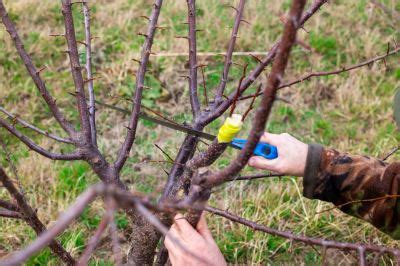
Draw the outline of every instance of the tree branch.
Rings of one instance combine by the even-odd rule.
[[[192,171],[193,171],[199,168],[208,166],[215,162],[227,148],[229,143],[219,143],[217,139],[216,139],[208,146],[206,151],[199,153],[186,163],[186,167]]]
[[[16,137],[32,150],[50,159],[55,160],[78,160],[82,159],[82,156],[79,152],[75,152],[67,154],[59,154],[50,152],[44,149],[35,143],[30,139],[24,135],[13,126],[6,121],[0,118],[0,126],[3,127]]]
[[[23,194],[20,193],[9,178],[0,166],[0,181],[17,203],[19,212],[23,215],[23,219],[34,229],[37,235],[40,235],[46,231],[46,227],[44,225],[39,219],[36,214],[36,213],[32,208],[27,202]],[[62,246],[58,241],[52,239],[48,242],[52,251],[63,261],[69,265],[75,264],[75,260],[72,257]]]
[[[85,36],[86,58],[86,63],[87,81],[88,85],[89,103],[89,120],[91,132],[91,136],[92,144],[97,148],[97,134],[95,116],[96,109],[95,104],[95,98],[93,81],[92,68],[92,51],[91,42],[92,42],[90,26],[90,10],[87,2],[84,2],[83,5],[84,20],[85,30]]]
[[[63,138],[48,132],[40,129],[30,124],[24,120],[13,114],[2,107],[0,105],[0,111],[7,115],[8,117],[17,122],[23,126],[32,130],[40,134],[50,138],[57,141],[70,144],[74,144],[74,142],[70,139]]]
[[[36,68],[33,63],[31,58],[26,51],[22,42],[19,36],[15,26],[9,17],[6,10],[2,0],[0,0],[0,16],[5,27],[12,39],[20,57],[37,88],[50,109],[53,115],[58,122],[61,126],[70,136],[74,136],[76,132],[73,126],[63,115],[56,104],[56,99],[53,98],[48,91],[44,82],[40,76],[40,72]]]
[[[400,46],[396,47],[391,51],[379,56],[373,58],[351,66],[341,68],[336,70],[328,71],[313,72],[293,81],[286,83],[280,86],[279,87],[278,89],[286,88],[291,86],[305,81],[309,81],[311,78],[316,77],[335,75],[336,75],[356,69],[366,66],[369,66],[374,63],[379,61],[384,60],[388,57],[397,54],[400,50]],[[262,95],[262,93],[255,93],[257,94],[247,95],[242,97],[238,100],[243,100],[251,98]]]
[[[149,17],[150,22],[147,29],[146,38],[144,43],[142,49],[140,64],[138,71],[136,75],[136,88],[134,98],[133,100],[134,102],[128,128],[128,131],[123,145],[120,150],[117,158],[115,162],[114,167],[119,171],[121,170],[128,157],[135,138],[137,125],[138,123],[140,111],[142,95],[144,84],[145,75],[150,55],[159,16],[163,0],[156,0],[153,6],[152,12],[150,18]]]
[[[204,70],[204,66],[202,66],[200,67],[201,71],[203,84],[203,92],[205,104],[207,107],[209,104],[209,102],[207,92],[206,82]]]
[[[24,191],[22,186],[20,176],[19,178],[18,170],[12,160],[11,155],[8,150],[7,147],[6,143],[0,138],[0,145],[3,150],[3,152],[5,155],[6,156],[6,160],[11,169],[19,189],[22,194],[24,194]],[[17,211],[19,210],[14,210]]]
[[[3,200],[0,199],[0,207],[4,208],[11,211],[18,212],[19,212],[18,206],[10,202]]]
[[[257,89],[256,93],[255,93],[253,98],[252,96],[252,100],[248,108],[244,113],[243,118],[242,116],[242,121],[244,121],[250,112],[253,110],[255,101],[257,97],[257,96],[261,90],[262,86],[262,84],[260,84]]]
[[[34,241],[25,248],[12,254],[4,261],[1,262],[6,265],[19,265],[48,245],[52,246],[55,238],[67,228],[70,226],[70,225],[98,195],[104,195],[106,191],[107,187],[105,184],[101,183],[92,186],[79,196],[75,201],[75,203],[62,213],[52,227],[46,230],[43,225],[41,233]],[[22,195],[12,187],[10,192],[18,202],[20,209],[27,209],[31,216],[36,214],[34,212],[26,202]],[[7,181],[7,177],[0,167],[0,180],[4,182],[4,177]],[[74,261],[67,263],[70,265],[75,265]],[[110,187],[112,191],[111,185]]]
[[[24,217],[18,212],[12,211],[5,209],[0,208],[0,215],[1,217],[17,219],[23,219]]]
[[[114,257],[114,261],[116,266],[122,265],[122,259],[121,248],[118,237],[118,232],[117,227],[115,223],[114,217],[115,211],[117,207],[117,203],[116,203],[114,198],[110,197],[109,196],[106,200],[106,211],[108,215],[110,218],[109,225],[109,229],[111,236],[112,248]]]
[[[343,250],[352,250],[360,252],[360,250],[383,253],[387,253],[392,254],[399,260],[400,256],[400,249],[388,248],[387,247],[369,244],[359,244],[331,241],[319,238],[315,238],[299,235],[297,235],[287,231],[282,231],[264,226],[235,215],[226,211],[208,206],[204,209],[208,212],[225,218],[232,221],[249,227],[255,230],[267,233],[275,236],[279,236],[288,239],[302,242],[311,245],[316,245],[321,246],[325,248],[335,248]]]
[[[273,65],[265,88],[263,97],[254,119],[253,125],[245,146],[242,150],[237,158],[227,167],[219,172],[213,173],[198,174],[193,177],[188,196],[183,201],[191,204],[196,202],[205,205],[209,198],[211,193],[211,188],[219,185],[229,180],[232,176],[236,176],[243,169],[251,155],[261,136],[273,105],[278,87],[283,77],[286,66],[289,59],[291,49],[296,40],[297,31],[299,27],[299,21],[306,2],[306,0],[293,0],[292,6],[285,27],[281,41],[278,48],[278,53]],[[195,210],[189,212],[188,220],[191,225],[195,227],[200,217],[201,212]]]
[[[200,112],[200,105],[197,92],[197,47],[196,34],[197,36],[196,27],[196,0],[187,0],[188,14],[188,23],[189,33],[188,37],[189,47],[189,90],[191,106],[194,119],[196,119]]]
[[[90,187],[76,199],[72,205],[60,215],[52,227],[47,230],[43,227],[43,232],[29,245],[25,248],[10,255],[5,261],[1,261],[2,265],[20,265],[30,257],[44,248],[73,223],[76,218],[83,212],[85,208],[95,200],[99,196],[110,197],[122,208],[131,208],[135,206],[145,219],[150,219],[149,222],[153,224],[165,234],[168,230],[148,209],[161,212],[167,212],[177,210],[183,210],[191,208],[200,209],[197,204],[189,205],[182,203],[173,203],[167,202],[154,205],[154,201],[146,197],[140,197],[135,195],[130,192],[113,185],[107,185],[103,183],[99,183]],[[34,211],[27,204],[22,194],[17,191],[0,167],[0,179],[17,201],[21,210],[24,212],[26,210],[31,215],[35,215]],[[103,229],[98,229],[90,245],[97,241],[97,238],[105,228]],[[87,257],[81,257],[80,263],[88,259]],[[107,212],[109,219],[113,219],[109,212]],[[101,223],[102,227],[106,225],[106,221]],[[94,246],[90,246],[90,249],[94,249]],[[187,251],[184,246],[182,248]]]
[[[75,86],[76,90],[75,92],[79,114],[80,119],[81,129],[85,138],[85,141],[89,141],[92,143],[91,136],[91,129],[89,119],[89,112],[85,97],[84,84],[84,80],[81,72],[82,68],[79,61],[79,55],[78,51],[76,38],[75,33],[74,22],[72,12],[72,5],[71,0],[62,0],[62,13],[64,18],[65,30],[65,37],[67,41],[69,58],[70,62],[71,71]]]
[[[218,106],[222,100],[222,96],[224,92],[228,78],[230,67],[232,63],[232,55],[234,51],[236,41],[241,21],[242,21],[243,14],[244,10],[245,0],[240,0],[240,1],[237,8],[235,8],[236,14],[234,25],[232,30],[231,37],[229,42],[228,49],[225,56],[225,60],[223,73],[218,87],[214,102],[216,106]]]
[[[254,122],[245,146],[236,159],[227,167],[223,170],[205,177],[199,178],[200,179],[194,178],[194,186],[199,185],[202,187],[210,188],[226,181],[231,176],[236,176],[246,164],[259,140],[263,132],[274,102],[278,88],[284,76],[285,69],[288,61],[291,49],[294,44],[296,39],[297,31],[301,25],[300,20],[306,0],[294,0],[287,20],[281,41],[278,48],[278,52],[269,76],[267,82],[261,102],[253,120]]]
[[[248,76],[241,85],[240,90],[241,95],[258,77],[262,73],[266,66],[268,66],[273,60],[277,54],[279,45],[282,40],[278,40],[272,47],[270,51],[267,56],[265,56],[262,60],[257,66]],[[201,124],[206,125],[222,115],[229,107],[233,103],[236,93],[235,91],[229,95],[227,99],[223,102],[207,116],[201,120]],[[317,12],[322,5],[329,1],[327,0],[315,0],[311,5],[308,10],[303,15],[299,23],[299,27],[303,27],[306,21],[307,22],[309,18]]]
[[[400,150],[400,146],[394,148],[380,160],[385,161],[388,159],[393,155]]]
[[[88,265],[89,260],[91,256],[95,250],[99,242],[101,237],[107,228],[108,224],[109,224],[110,218],[108,214],[106,214],[108,213],[104,214],[102,220],[101,220],[95,233],[90,239],[86,248],[79,260],[79,261],[77,265],[79,266],[83,266]]]
[[[273,177],[281,177],[285,176],[285,175],[270,173],[266,173],[268,174],[258,174],[243,176],[239,175],[235,177],[231,177],[226,180],[226,182],[233,181],[253,180],[266,178]]]

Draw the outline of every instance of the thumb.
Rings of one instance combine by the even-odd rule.
[[[270,171],[279,172],[278,165],[277,167],[278,159],[271,159],[273,160],[266,159],[260,156],[254,156],[250,158],[249,163],[248,161],[249,166],[259,169],[269,170]]]

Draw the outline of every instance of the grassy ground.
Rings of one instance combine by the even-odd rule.
[[[273,133],[288,132],[306,142],[316,142],[354,153],[381,156],[398,144],[400,137],[392,118],[391,102],[396,88],[400,87],[400,71],[399,56],[393,56],[386,64],[380,63],[342,75],[315,79],[281,91],[279,95],[290,102],[277,102],[267,129]],[[308,200],[301,196],[302,180],[290,177],[229,184],[211,198],[212,204],[272,227],[318,237],[354,242],[365,242],[395,246],[399,244],[367,224],[345,215],[336,210],[318,214],[331,205],[320,202]],[[335,0],[326,5],[306,26],[299,38],[311,47],[311,51],[299,46],[295,48],[286,77],[290,80],[313,70],[328,70],[355,63],[385,53],[388,42],[400,41],[399,23],[365,0]],[[129,59],[136,57],[144,38],[134,34],[145,29],[146,21],[141,15],[149,14],[152,1],[138,0],[99,1],[93,5],[93,35],[100,37],[94,41],[94,59],[97,76],[102,78],[95,82],[96,96],[102,100],[117,102],[112,96],[131,96],[134,88],[133,73],[138,65]],[[62,38],[49,37],[49,33],[63,33],[59,1],[43,0],[4,0],[36,65],[48,67],[42,75],[64,112],[76,121],[77,114],[73,107],[73,98],[67,93],[74,90],[65,51],[66,44]],[[0,136],[6,140],[21,176],[21,182],[30,201],[46,224],[51,225],[59,213],[72,203],[76,196],[98,180],[84,162],[53,162],[29,151],[1,129]],[[316,264],[321,262],[320,250],[275,237],[259,233],[216,217],[208,217],[211,228],[227,260],[234,263]],[[0,26],[0,100],[8,109],[40,127],[62,134],[27,75],[4,28]],[[143,159],[162,160],[162,155],[152,144],[158,144],[172,155],[176,154],[184,135],[144,122],[139,125],[139,133],[129,160],[121,176],[133,189],[157,195],[161,190],[166,178],[162,168],[168,169],[169,165],[143,163]],[[180,76],[187,73],[186,56],[152,58],[146,84],[152,88],[145,91],[143,104],[160,111],[179,122],[188,121],[190,117],[187,81]],[[279,18],[289,6],[289,1],[254,0],[247,3],[245,18],[250,24],[243,24],[236,51],[266,51],[281,32],[282,26]],[[198,37],[198,50],[202,52],[222,52],[226,48],[234,13],[220,1],[204,0],[198,3],[198,25],[201,30]],[[187,42],[174,36],[186,34],[186,1],[166,1],[159,24],[170,28],[158,32],[154,47],[155,52],[187,52]],[[102,202],[97,200],[59,239],[75,257],[84,249],[87,238],[93,233],[103,213]],[[123,139],[127,117],[99,108],[98,121],[101,136],[99,144],[109,157],[113,157]],[[0,256],[27,245],[35,236],[32,230],[22,222],[0,218]],[[211,56],[198,59],[202,63],[207,63],[206,74],[207,88],[213,88],[218,84],[223,66],[223,56]],[[107,265],[111,263],[109,242],[106,236],[92,261],[93,265]],[[355,262],[355,254],[329,250],[328,258],[334,264],[350,264]],[[59,264],[49,251],[45,250],[30,260],[28,265]],[[129,239],[129,222],[121,212],[117,220],[125,252]],[[65,151],[70,149],[24,130],[42,146]],[[227,90],[233,90],[241,72],[240,67],[233,67]],[[221,168],[227,165],[237,151],[230,150],[213,167]],[[83,40],[82,15],[76,6],[75,11],[78,38]],[[393,0],[384,0],[387,6],[400,12],[400,2]],[[249,57],[234,57],[235,62],[257,64]],[[214,134],[222,121],[216,121],[205,130]],[[7,165],[3,155],[0,156],[3,166]],[[252,118],[245,123],[247,131]],[[3,198],[7,198],[5,191],[0,191]],[[127,102],[119,101],[120,105],[128,106]],[[387,258],[382,264],[391,264]],[[239,106],[244,111],[246,104]]]

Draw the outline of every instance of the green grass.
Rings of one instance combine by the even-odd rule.
[[[335,76],[316,78],[282,90],[278,95],[291,103],[277,101],[266,129],[274,133],[288,132],[306,142],[318,142],[344,151],[381,157],[399,142],[400,135],[393,123],[391,105],[395,90],[400,87],[400,72],[399,55],[387,59],[387,68],[382,62],[351,72]],[[399,244],[367,224],[334,210],[318,214],[332,205],[302,198],[302,180],[289,177],[280,179],[274,178],[251,182],[243,181],[225,185],[224,189],[213,195],[211,204],[272,227],[312,236],[351,242],[369,242],[394,246]],[[311,46],[311,52],[299,46],[295,47],[286,75],[287,81],[292,80],[312,71],[325,71],[356,63],[386,52],[387,42],[400,41],[399,24],[366,0],[339,0],[327,5],[306,24],[306,31],[300,30],[299,39]],[[92,8],[92,31],[94,36],[93,59],[96,75],[100,77],[95,83],[96,97],[129,108],[129,102],[117,100],[109,95],[130,97],[134,91],[136,63],[130,59],[138,58],[143,39],[134,33],[145,31],[147,21],[139,16],[149,14],[151,6],[147,0],[100,0]],[[66,44],[63,38],[48,37],[50,33],[63,33],[63,27],[59,2],[47,0],[4,0],[11,16],[17,24],[27,49],[33,56],[36,66],[48,67],[41,75],[67,117],[76,123],[78,115],[73,97],[67,93],[74,90],[65,50]],[[86,187],[99,181],[88,165],[82,162],[52,162],[30,151],[3,130],[0,130],[0,137],[6,141],[21,175],[21,181],[31,204],[38,208],[38,214],[45,223],[51,225]],[[321,250],[276,237],[260,233],[217,217],[209,216],[208,221],[219,246],[228,261],[234,263],[292,264],[297,263],[312,265],[321,263]],[[0,26],[0,98],[7,109],[40,127],[65,136],[45,106],[22,64],[4,28]],[[147,122],[141,122],[131,155],[121,175],[131,189],[156,196],[161,192],[166,176],[162,168],[169,170],[170,164],[144,163],[143,160],[164,160],[163,154],[154,147],[155,142],[174,157],[185,135]],[[145,83],[150,89],[144,91],[142,103],[181,123],[191,119],[187,78],[187,56],[172,57],[152,57]],[[282,30],[282,24],[279,18],[283,10],[289,10],[290,0],[275,1],[247,1],[244,18],[251,24],[242,24],[236,51],[264,51],[269,49]],[[227,48],[234,12],[219,0],[198,1],[198,28],[205,30],[198,33],[198,51],[203,52],[222,52]],[[187,40],[174,38],[186,34],[186,3],[179,1],[166,1],[158,24],[169,28],[157,32],[153,50],[157,53],[166,52],[187,52]],[[94,232],[104,212],[101,199],[93,203],[59,239],[73,256],[78,257],[88,239]],[[127,118],[108,110],[99,108],[97,117],[100,136],[98,144],[109,160],[113,159],[124,138]],[[26,246],[36,237],[32,230],[22,222],[0,219],[0,255]],[[205,70],[209,98],[220,81],[224,57],[217,55],[210,57],[199,57],[199,63],[209,65]],[[106,237],[92,258],[91,265],[112,265],[110,240]],[[129,247],[129,221],[123,213],[117,213],[116,220],[125,253]],[[329,251],[326,257],[331,264],[354,264],[354,255],[340,251]],[[28,261],[28,265],[56,265],[60,262],[46,249]],[[54,143],[23,128],[24,132],[44,147],[67,152],[71,147]],[[241,66],[233,65],[226,93],[233,92],[242,73]],[[231,162],[237,151],[230,149],[211,167],[220,170]],[[82,15],[79,6],[75,4],[74,12],[78,39],[83,39]],[[249,65],[249,71],[258,63],[250,57],[233,57],[236,63]],[[208,125],[205,131],[215,134],[221,124],[222,118]],[[384,4],[400,12],[400,4],[393,0],[384,0]],[[251,126],[252,114],[247,120],[240,136],[245,137]],[[248,102],[242,102],[237,109],[240,113],[247,108]],[[202,83],[198,85],[200,100],[204,102]],[[80,45],[81,61],[85,60],[84,47]],[[9,198],[5,191],[0,191],[1,198]],[[249,94],[256,90],[256,84],[247,90]],[[3,166],[8,166],[2,154],[0,160]],[[260,79],[265,82],[269,67]],[[247,167],[244,172],[249,173],[255,171]],[[391,161],[400,159],[396,154]],[[381,263],[390,264],[388,259]]]

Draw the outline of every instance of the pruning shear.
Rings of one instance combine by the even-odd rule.
[[[253,152],[254,155],[263,157],[266,159],[276,159],[278,156],[278,152],[277,147],[264,142],[259,142],[254,149]],[[243,149],[247,142],[247,140],[246,139],[234,138],[230,145],[232,147],[240,150]]]
[[[193,135],[212,141],[217,137],[214,135],[193,129],[189,127],[169,120],[156,118],[147,114],[143,112],[140,112],[139,117],[145,120],[173,129]],[[253,151],[253,155],[260,156],[266,159],[276,159],[278,156],[278,152],[277,147],[264,142],[259,142]],[[247,139],[234,138],[232,142],[229,143],[229,146],[239,150],[243,149],[247,142]],[[96,100],[95,102],[101,106],[120,112],[127,114],[130,114],[131,112],[116,106],[107,104]]]

